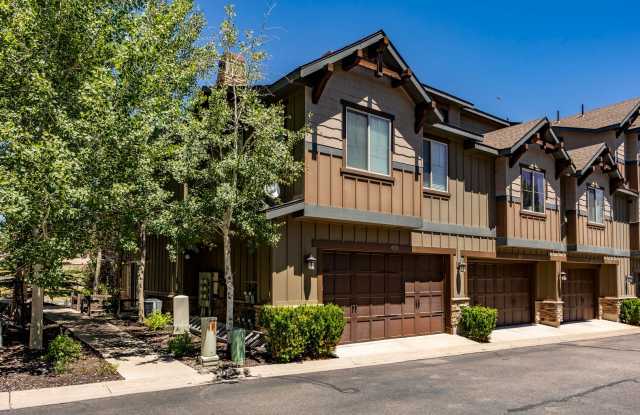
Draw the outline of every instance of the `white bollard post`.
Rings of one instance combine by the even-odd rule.
[[[178,295],[173,298],[173,322],[174,328],[173,333],[177,334],[189,333],[189,300],[188,296],[182,295]]]
[[[217,355],[217,338],[216,334],[217,330],[217,317],[201,317],[201,351],[200,362],[204,367],[217,366],[219,358]]]

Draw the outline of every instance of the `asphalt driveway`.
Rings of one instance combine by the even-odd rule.
[[[297,376],[246,381],[236,384],[214,385],[27,409],[12,412],[18,414],[255,414],[439,414],[558,413],[595,414],[640,413],[640,334],[603,339],[566,343],[528,348],[344,370]]]

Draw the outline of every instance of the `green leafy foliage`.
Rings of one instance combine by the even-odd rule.
[[[631,299],[626,299],[622,301],[620,309],[620,318],[621,322],[628,324],[636,325],[640,325],[640,298],[635,298]]]
[[[472,306],[470,307],[463,307],[461,311],[461,319],[459,324],[459,328],[461,335],[475,341],[482,342],[488,342],[490,338],[491,332],[495,329],[497,321],[497,310],[493,308],[478,306]]]
[[[170,313],[164,313],[156,311],[147,316],[144,320],[144,325],[152,331],[156,331],[164,329],[172,323],[172,317]]]
[[[304,305],[292,307],[265,306],[260,313],[260,324],[265,331],[269,351],[274,360],[281,362],[288,362],[306,356],[315,358],[330,355],[339,341],[346,323],[341,308],[335,305]]]
[[[74,339],[66,335],[59,335],[49,344],[46,356],[47,360],[52,363],[55,372],[59,374],[63,373],[67,370],[69,363],[73,362],[80,358],[82,351],[82,347],[80,343]]]
[[[193,353],[194,349],[191,336],[189,333],[183,333],[173,337],[168,344],[168,349],[175,357],[179,358]]]

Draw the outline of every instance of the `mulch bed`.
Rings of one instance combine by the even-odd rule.
[[[31,351],[25,345],[26,335],[15,330],[7,329],[4,334],[4,348],[0,350],[0,392],[34,389],[91,383],[123,379],[108,363],[83,344],[82,357],[75,362],[71,363],[65,373],[59,374],[54,373],[52,366],[44,357],[45,351]],[[59,327],[55,325],[48,325],[44,331],[44,342],[45,346],[61,332]]]
[[[169,355],[168,346],[169,341],[173,336],[171,329],[152,331],[135,320],[110,318],[108,321],[122,330],[143,341],[157,353],[160,354]],[[198,362],[198,357],[200,353],[201,343],[200,337],[192,335],[193,349],[191,354],[176,359],[197,370],[202,368]],[[266,355],[258,352],[252,353],[247,351],[244,367],[252,367],[271,363]],[[226,344],[222,342],[218,342],[217,347],[217,351],[221,363],[230,362],[226,356]]]

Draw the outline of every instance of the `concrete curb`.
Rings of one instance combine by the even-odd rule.
[[[93,399],[106,398],[141,393],[154,392],[208,384],[213,383],[213,375],[200,375],[192,377],[153,380],[149,379],[126,380],[49,388],[0,393],[0,410],[6,410],[67,403]]]

